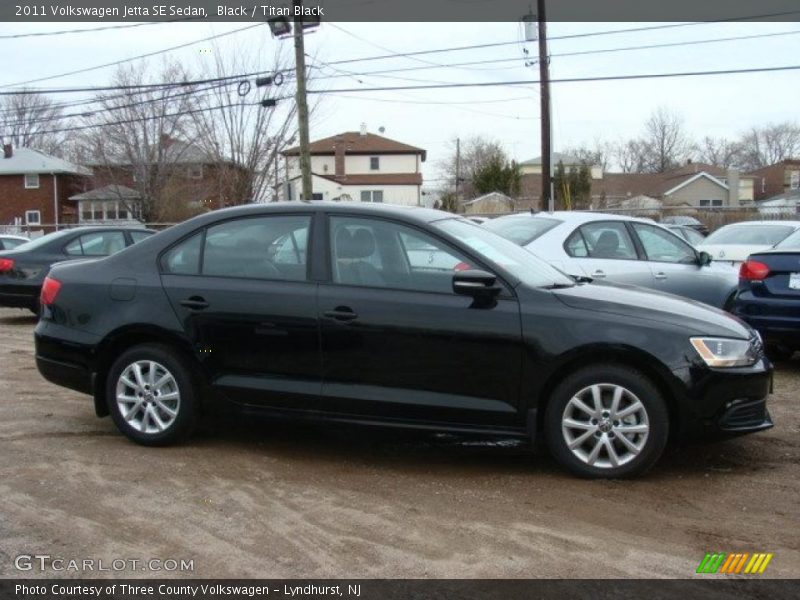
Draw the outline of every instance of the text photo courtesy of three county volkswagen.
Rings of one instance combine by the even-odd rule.
[[[187,17],[143,12],[136,19],[86,9],[66,18],[50,15],[50,5],[0,8],[0,137],[0,579],[287,579],[354,580],[685,579],[713,594],[800,576],[800,70],[800,11],[789,2],[720,3],[719,15],[645,13],[588,21],[542,1],[516,3],[515,16],[489,12],[488,3],[432,2],[431,22],[402,22],[394,9],[366,21],[332,2],[312,3],[320,11],[217,18],[211,3]],[[7,588],[22,599],[34,588]]]

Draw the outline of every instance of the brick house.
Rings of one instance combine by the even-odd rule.
[[[160,147],[153,149],[153,156],[161,155],[161,160],[146,164],[135,165],[122,156],[90,161],[93,172],[92,185],[93,190],[124,190],[137,192],[143,202],[153,200],[157,205],[150,207],[153,212],[149,217],[171,220],[180,220],[198,212],[246,203],[251,200],[252,192],[250,175],[246,169],[230,161],[220,161],[199,146],[164,135],[160,141]],[[157,197],[148,198],[148,189]]]
[[[747,173],[755,179],[755,199],[759,200],[771,198],[786,193],[797,193],[800,188],[800,159],[786,159],[778,163]]]
[[[346,132],[312,142],[310,146],[313,200],[348,200],[418,206],[422,204],[422,183],[421,164],[426,158],[426,150],[368,132],[363,125],[361,131]],[[282,200],[301,200],[302,186],[299,165],[299,147],[294,147],[283,152],[287,177],[281,196]]]
[[[10,145],[4,145],[2,158],[0,158],[0,225],[25,225],[29,226],[48,225],[58,225],[77,222],[77,215],[73,204],[68,201],[69,197],[84,190],[91,172],[85,168],[30,148],[14,148]]]

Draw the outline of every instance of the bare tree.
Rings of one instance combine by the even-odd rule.
[[[676,113],[664,107],[659,107],[650,116],[645,123],[645,134],[643,138],[644,162],[646,171],[659,173],[667,171],[683,163],[688,153],[689,143],[684,131],[683,119]]]
[[[604,172],[608,169],[615,154],[615,146],[608,142],[604,141],[596,137],[592,145],[580,145],[566,148],[563,153],[577,158],[580,162],[589,166],[597,165],[601,166]]]
[[[788,158],[795,158],[800,156],[800,126],[795,122],[788,121],[781,123],[775,123],[760,127],[753,127],[742,135],[741,141],[742,151],[742,167],[746,170],[753,170],[776,163]]]
[[[213,77],[224,77],[231,73],[262,72],[272,74],[272,85],[251,90],[249,85],[237,81],[215,86],[196,97],[199,111],[193,114],[192,119],[198,143],[215,161],[220,188],[236,202],[244,200],[263,201],[277,197],[276,181],[280,163],[280,153],[296,135],[296,104],[285,86],[277,84],[288,79],[284,75],[292,64],[279,46],[264,65],[263,57],[268,56],[264,48],[254,47],[247,52],[243,47],[235,53],[212,52],[213,61],[202,64],[202,71],[213,73]],[[265,107],[260,105],[261,100],[275,100],[275,106]]]
[[[700,142],[693,145],[692,152],[697,160],[701,162],[710,164],[727,169],[727,168],[741,165],[742,161],[743,146],[740,142],[729,140],[725,138],[714,138],[706,135]]]
[[[99,95],[96,100],[101,109],[87,118],[90,124],[98,126],[86,137],[97,184],[116,183],[134,187],[141,196],[141,218],[146,221],[173,220],[187,216],[191,209],[181,197],[180,188],[181,177],[177,175],[174,165],[181,160],[181,149],[186,149],[194,136],[190,114],[196,107],[195,88],[178,84],[192,78],[181,64],[175,62],[166,64],[152,76],[159,81],[176,85],[147,87],[149,70],[146,63],[119,68],[111,81],[114,86],[126,86],[123,91]],[[179,139],[188,142],[174,148],[170,141]]]
[[[476,194],[473,182],[476,175],[493,162],[508,163],[508,158],[506,152],[498,142],[482,136],[476,136],[460,141],[460,152],[456,151],[457,143],[456,139],[451,140],[448,146],[446,157],[437,164],[442,182],[441,188],[443,192],[453,192],[456,188],[456,177],[457,171],[459,176],[458,188],[461,199],[468,199]]]
[[[45,95],[32,93],[28,90],[24,90],[17,94],[5,96],[0,104],[0,121],[2,125],[2,136],[4,141],[18,147],[25,147],[34,148],[46,153],[61,156],[64,142],[63,134],[50,132],[64,126],[66,122],[63,116],[63,109],[57,105]]]
[[[614,145],[614,156],[618,165],[623,173],[638,173],[645,172],[648,166],[647,159],[647,153],[644,140],[632,139],[625,141],[621,141]]]

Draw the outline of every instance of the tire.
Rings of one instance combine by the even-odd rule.
[[[163,446],[176,443],[190,434],[195,424],[197,412],[198,385],[185,361],[170,347],[154,344],[144,344],[129,349],[120,355],[111,366],[106,381],[106,396],[109,412],[118,429],[131,440],[144,446]]]
[[[585,367],[569,375],[554,391],[548,402],[545,414],[545,437],[551,453],[558,462],[578,476],[589,478],[621,478],[641,475],[654,465],[663,453],[669,435],[669,416],[664,399],[651,381],[635,369],[612,364]],[[613,402],[619,394],[617,410],[622,418],[614,419]],[[596,391],[599,391],[599,404],[595,404]]]

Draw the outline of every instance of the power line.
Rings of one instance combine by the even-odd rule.
[[[146,26],[165,24],[188,21],[192,21],[200,19],[200,17],[188,17],[184,18],[164,21],[135,23],[123,25],[113,25],[91,28],[86,28],[45,32],[37,32],[21,34],[0,35],[0,40],[5,39],[16,39],[32,37],[43,37],[83,33],[93,33],[108,30],[114,30],[136,28]]]
[[[788,65],[790,66],[703,71],[645,74],[621,75],[580,78],[570,78],[550,79],[551,83],[572,83],[606,81],[700,76],[708,76],[732,74],[741,74],[763,72],[774,72],[796,70],[800,70],[800,65]],[[416,86],[391,86],[367,88],[354,88],[323,90],[309,90],[309,94],[334,93],[344,93],[413,90],[500,86],[513,85],[528,85],[537,84],[539,80],[519,80],[515,81],[495,82],[455,82],[447,84],[436,84]]]
[[[67,72],[15,83],[2,86],[9,87],[22,86],[31,84],[88,72],[122,64],[170,52],[191,46],[200,43],[224,37],[235,34],[264,25],[266,23],[256,23],[256,24],[200,39],[163,49],[103,64]]]

